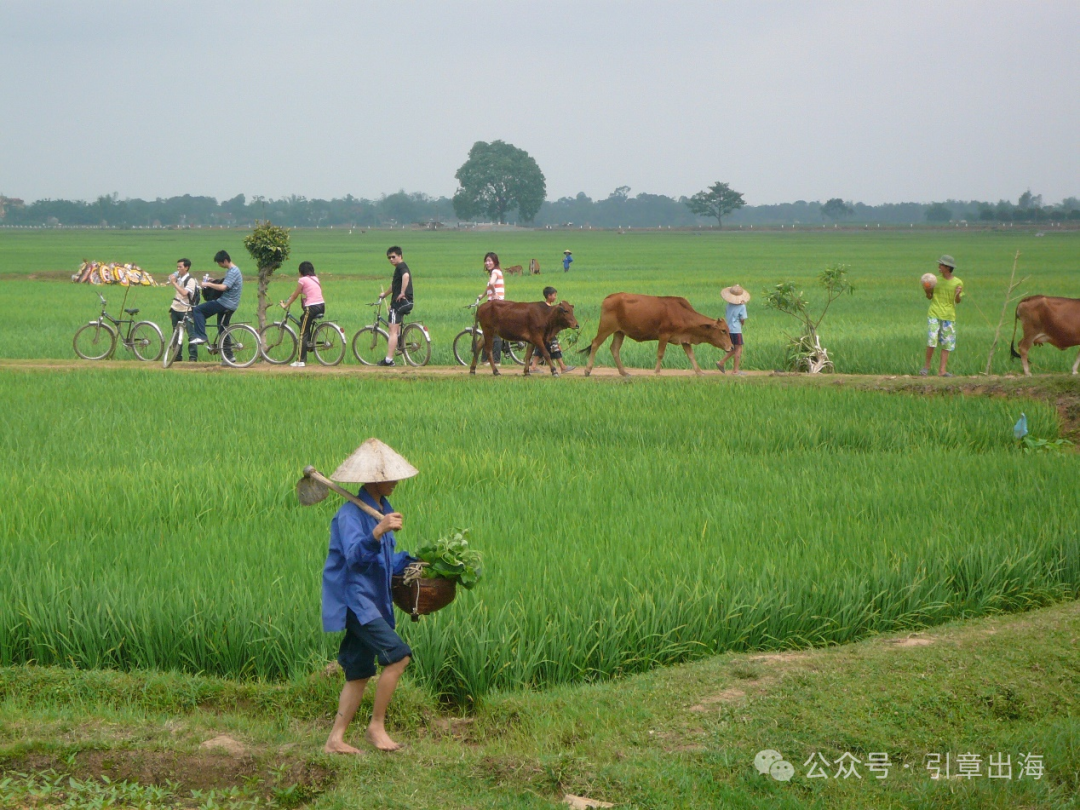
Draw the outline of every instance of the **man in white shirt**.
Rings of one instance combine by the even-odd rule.
[[[197,282],[190,274],[191,263],[189,259],[184,258],[177,261],[176,266],[176,271],[167,278],[175,290],[175,295],[170,307],[169,314],[174,332],[177,325],[192,308],[192,303],[197,286]],[[189,361],[197,363],[198,357],[197,345],[191,343],[189,335],[188,346]],[[182,360],[182,346],[178,346],[174,363]]]

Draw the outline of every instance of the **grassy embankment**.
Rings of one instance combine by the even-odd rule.
[[[566,793],[608,801],[627,808],[919,808],[1064,810],[1080,806],[1080,612],[1076,602],[1034,612],[938,627],[931,632],[779,656],[730,654],[604,684],[559,687],[545,692],[492,695],[471,718],[447,717],[424,691],[406,683],[392,707],[391,731],[408,746],[396,755],[367,754],[349,761],[320,754],[340,681],[320,675],[286,685],[244,684],[201,676],[81,672],[33,667],[0,669],[0,806],[98,808],[104,806],[238,808],[257,806],[332,808],[555,808]],[[959,754],[979,756],[978,777],[933,780],[926,764],[931,754],[949,758],[954,776]],[[794,765],[795,776],[786,784],[756,772],[752,763],[758,750],[777,749]],[[882,781],[860,763],[854,776],[836,778],[841,758],[866,763],[870,753],[887,753],[891,767]],[[1040,757],[1044,770],[1040,780],[1020,765],[1030,753]],[[825,759],[828,778],[809,778],[807,761]],[[215,738],[219,748],[200,747]]]

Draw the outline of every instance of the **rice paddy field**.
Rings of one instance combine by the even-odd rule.
[[[88,668],[179,670],[258,679],[303,678],[332,659],[338,638],[320,632],[320,582],[334,500],[301,508],[292,487],[307,463],[329,472],[367,436],[377,436],[402,452],[422,473],[398,487],[392,502],[406,517],[400,547],[465,526],[487,561],[484,581],[439,614],[398,626],[417,654],[409,675],[435,694],[465,705],[495,691],[604,679],[725,650],[774,649],[847,642],[863,636],[1048,603],[1080,593],[1080,504],[1074,495],[1080,460],[1076,453],[1021,454],[1011,428],[1023,409],[1032,435],[1052,440],[1060,434],[1058,414],[1047,401],[939,394],[920,396],[831,385],[806,385],[794,378],[660,377],[613,378],[282,373],[162,368],[133,362],[117,367],[0,364],[0,450],[9,460],[0,475],[5,501],[0,513],[0,666],[31,662]],[[510,265],[541,259],[542,276],[508,280],[509,298],[535,299],[549,282],[573,302],[587,334],[605,294],[619,290],[686,295],[701,311],[721,313],[719,288],[738,281],[753,292],[786,278],[808,282],[830,261],[848,262],[857,291],[830,311],[822,336],[843,372],[910,373],[920,364],[925,306],[916,282],[943,251],[956,255],[971,298],[995,321],[1015,250],[1030,291],[1075,295],[1077,235],[979,234],[421,234],[296,232],[293,259],[313,261],[323,276],[331,315],[355,330],[390,271],[384,248],[399,242],[417,275],[417,315],[433,329],[433,363],[449,363],[449,340],[468,320],[463,307],[484,287],[479,259],[492,248]],[[239,233],[0,232],[0,292],[7,317],[0,331],[0,358],[71,359],[70,338],[79,322],[96,314],[94,289],[57,279],[84,258],[135,262],[164,277],[178,256],[190,256],[201,274],[222,246],[245,268]],[[784,323],[750,303],[746,367],[774,368],[782,349]],[[981,371],[993,330],[965,306],[953,371]],[[166,323],[167,291],[143,288],[134,304]],[[1073,357],[1045,348],[1033,354],[1041,371],[1066,372]],[[651,368],[656,344],[626,345],[624,359]],[[565,245],[575,251],[574,271],[551,272]],[[275,298],[289,293],[291,272],[271,286]],[[668,352],[673,369],[686,360]],[[703,366],[717,354],[702,348]]]
[[[585,341],[593,338],[603,297],[617,291],[686,296],[701,313],[723,316],[722,288],[737,282],[753,294],[746,331],[745,369],[781,368],[787,333],[794,332],[795,320],[761,307],[765,287],[792,280],[805,287],[813,312],[819,309],[823,294],[814,285],[818,273],[832,262],[847,263],[856,292],[833,304],[820,332],[839,372],[863,374],[912,374],[922,363],[927,302],[917,281],[923,272],[934,271],[939,254],[954,254],[967,296],[958,313],[958,347],[949,369],[960,374],[983,373],[1016,251],[1020,251],[1018,277],[1030,277],[1018,292],[1080,297],[1080,232],[981,231],[832,232],[808,229],[804,231],[756,232],[454,232],[294,230],[291,259],[271,281],[274,302],[292,292],[299,261],[312,260],[323,282],[328,312],[351,335],[373,317],[367,306],[393,276],[384,250],[400,242],[415,279],[416,319],[425,322],[432,335],[432,365],[452,365],[452,338],[472,320],[466,307],[486,285],[481,259],[487,250],[497,251],[504,267],[540,261],[541,276],[507,276],[507,298],[540,301],[542,288],[552,284],[575,308]],[[5,304],[5,325],[0,331],[0,358],[74,358],[71,340],[80,323],[96,317],[100,308],[95,290],[103,291],[114,315],[120,312],[124,288],[68,284],[83,259],[137,263],[163,282],[179,257],[191,258],[195,274],[218,272],[211,256],[225,248],[253,283],[255,272],[242,246],[244,231],[6,231],[0,231],[0,295]],[[167,329],[171,287],[132,289],[126,303]],[[1067,372],[1076,354],[1045,347],[1031,352],[1035,372]],[[627,342],[622,355],[629,366],[652,368],[656,345]],[[992,372],[1017,372],[1020,366],[1008,358],[1012,306]],[[246,286],[239,315],[254,321],[255,283]],[[668,368],[688,368],[684,353],[675,350],[664,359]],[[576,257],[570,273],[562,273],[561,256],[568,247]],[[707,346],[699,350],[703,364],[711,365],[718,351]],[[597,356],[600,364],[613,365],[606,346]]]

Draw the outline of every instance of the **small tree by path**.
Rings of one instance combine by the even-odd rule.
[[[771,290],[765,289],[765,303],[767,308],[775,309],[796,318],[802,326],[801,334],[797,337],[788,336],[790,341],[787,352],[787,361],[790,369],[812,373],[836,370],[825,348],[821,346],[818,329],[832,303],[843,294],[853,294],[854,288],[847,279],[848,264],[834,264],[826,268],[817,278],[826,291],[827,300],[820,314],[816,319],[810,314],[804,293],[792,282],[779,283]]]
[[[260,331],[266,326],[267,297],[268,285],[271,276],[290,256],[290,244],[289,230],[273,224],[268,220],[257,222],[253,232],[244,239],[244,246],[258,267],[258,297],[257,314]]]

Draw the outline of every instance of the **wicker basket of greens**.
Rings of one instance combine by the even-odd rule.
[[[466,589],[472,589],[482,576],[482,559],[480,553],[470,548],[467,539],[468,529],[453,531],[449,536],[433,541],[422,541],[412,554],[420,561],[409,565],[403,574],[392,577],[392,598],[397,607],[410,615],[413,621],[418,621],[420,616],[434,612],[450,604],[456,596],[456,588],[459,583]]]

